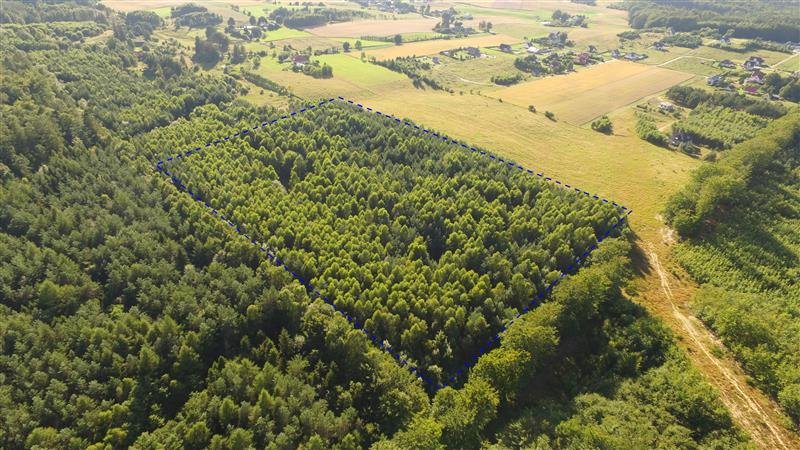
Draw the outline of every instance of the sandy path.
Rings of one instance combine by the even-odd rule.
[[[779,406],[761,392],[747,384],[745,375],[738,363],[729,356],[718,358],[711,353],[711,348],[724,347],[717,337],[698,319],[686,310],[684,302],[690,298],[694,286],[685,286],[663,268],[658,255],[652,244],[646,243],[645,250],[651,271],[645,276],[647,284],[650,288],[647,293],[649,309],[661,317],[681,338],[680,343],[686,350],[694,365],[719,392],[722,401],[731,413],[736,424],[746,431],[757,446],[764,449],[783,449],[787,450],[800,448],[800,437],[782,426]],[[681,292],[676,296],[673,290],[675,285]]]

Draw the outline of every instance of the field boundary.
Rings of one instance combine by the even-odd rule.
[[[354,328],[363,332],[376,346],[390,355],[399,363],[428,384],[435,390],[440,389],[452,384],[492,346],[517,319],[537,306],[563,278],[584,263],[591,252],[618,227],[622,224],[633,211],[622,205],[579,188],[544,175],[488,152],[466,144],[434,131],[371,108],[343,97],[327,99],[254,126],[208,142],[203,146],[184,151],[157,162],[154,170],[167,177],[180,190],[187,192],[193,199],[205,206],[211,215],[216,217],[265,253],[270,261],[277,266],[281,267],[308,290],[312,295],[320,298],[351,323]],[[168,170],[168,166],[174,161],[186,158],[205,149],[246,135],[261,128],[337,101],[342,102],[410,127],[436,138],[479,154],[508,167],[543,179],[564,189],[571,190],[602,202],[611,204],[624,214],[590,246],[564,271],[542,291],[532,299],[526,307],[518,311],[514,318],[507,321],[497,333],[493,335],[473,357],[467,361],[443,383],[433,381],[419,368],[413,365],[399,354],[390,344],[376,336],[364,327],[362,323],[338,307],[309,282],[301,277],[284,264],[277,256],[277,251],[269,247],[241,229],[231,218],[213,207],[196,193],[183,184],[177,176]]]

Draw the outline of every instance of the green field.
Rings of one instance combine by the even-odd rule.
[[[328,38],[341,43],[349,42],[351,46],[351,51],[355,51],[355,45],[356,41],[360,41],[362,46],[364,49],[386,47],[394,45],[393,43],[389,42],[381,41],[369,40],[354,38]]]
[[[352,83],[366,88],[370,88],[376,86],[397,81],[403,81],[407,79],[404,75],[389,70],[383,67],[359,60],[352,51],[350,54],[323,55],[314,58],[325,64],[326,63],[332,66],[334,70],[334,76],[343,78]]]
[[[428,72],[432,77],[445,84],[461,90],[489,90],[501,87],[491,81],[492,77],[499,74],[512,74],[521,73],[514,66],[515,56],[491,49],[482,48],[480,52],[485,53],[488,57],[459,61],[443,56],[438,57],[442,64],[436,65]]]
[[[268,41],[274,41],[286,39],[304,37],[309,37],[313,35],[305,31],[301,30],[294,29],[282,27],[272,31],[267,31],[265,37],[261,40]]]
[[[670,62],[661,66],[661,67],[697,75],[706,76],[719,73],[723,70],[718,67],[711,61],[690,56],[688,56]]]

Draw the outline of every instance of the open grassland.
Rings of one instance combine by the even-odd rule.
[[[388,36],[398,34],[414,32],[430,32],[439,20],[432,18],[424,18],[420,17],[418,18],[391,20],[360,20],[348,22],[333,23],[318,27],[308,28],[308,31],[318,36],[329,37],[348,37],[357,38],[363,36]]]
[[[369,88],[399,81],[407,81],[407,76],[361,60],[355,57],[351,54],[322,55],[315,58],[321,62],[326,63],[332,66],[334,71],[334,75],[345,79],[357,85]]]
[[[262,38],[263,41],[276,41],[285,39],[305,37],[311,36],[311,34],[306,31],[282,27],[275,30],[267,31],[265,37]]]
[[[317,79],[301,73],[293,72],[288,63],[281,64],[272,58],[263,58],[259,68],[251,70],[269,79],[286,87],[295,94],[301,97],[313,99],[335,95],[345,95],[357,97],[371,94],[388,92],[398,89],[411,88],[411,82],[406,76],[377,65],[361,61],[355,52],[347,54],[325,55],[317,56],[312,59],[329,64],[333,69],[333,78],[327,79]]]
[[[368,56],[373,56],[379,60],[384,60],[404,56],[418,56],[433,55],[443,51],[460,47],[473,46],[482,47],[497,46],[502,43],[515,43],[520,41],[518,39],[505,35],[481,35],[483,36],[470,37],[458,39],[425,41],[406,44],[379,49],[366,52]]]
[[[577,124],[582,124],[608,112],[691,78],[691,75],[670,70],[621,61],[611,61],[587,69],[565,75],[555,76],[533,80],[487,94],[522,107],[533,105],[540,111],[549,110],[555,112],[557,119]]]
[[[522,108],[481,96],[450,94],[439,91],[418,91],[408,87],[357,97],[359,101],[383,112],[409,118],[457,138],[481,145],[500,154],[513,158],[530,169],[537,169],[554,178],[623,203],[635,211],[631,219],[638,234],[650,239],[658,239],[658,230],[663,224],[657,219],[667,198],[688,180],[688,174],[701,162],[679,153],[667,151],[643,141],[634,135],[624,136],[607,136],[588,129],[546,119],[541,113],[533,114]]]
[[[244,87],[248,89],[248,92],[240,97],[245,100],[256,106],[267,105],[278,108],[289,108],[289,97],[280,95],[258,86],[242,78],[238,80]]]
[[[514,66],[514,56],[496,50],[483,48],[482,50],[487,56],[482,58],[460,61],[444,56],[440,57],[441,64],[433,66],[430,72],[431,76],[441,83],[454,89],[466,90],[497,87],[491,80],[492,76],[513,73],[520,73]]]
[[[775,66],[775,68],[784,71],[793,72],[800,71],[800,54],[795,54],[789,57],[784,60],[780,64]]]
[[[336,41],[342,44],[345,42],[350,42],[351,51],[355,51],[355,44],[357,41],[361,41],[362,48],[366,49],[371,48],[377,48],[386,47],[394,45],[393,43],[384,41],[368,40],[356,38],[330,38],[331,40]]]
[[[723,70],[716,66],[713,61],[702,58],[698,58],[690,55],[688,56],[682,57],[669,62],[661,66],[662,67],[696,75],[707,76],[718,73]]]
[[[278,40],[273,41],[279,53],[285,45],[290,45],[293,49],[305,51],[310,47],[312,51],[321,50],[326,50],[334,48],[343,51],[342,43],[333,39],[317,37],[312,35]]]
[[[748,52],[736,52],[705,46],[701,46],[692,51],[691,55],[718,60],[729,59],[738,63],[742,63],[751,56],[756,55],[761,56],[767,64],[775,64],[782,61],[790,55],[786,53],[766,50],[755,50]]]

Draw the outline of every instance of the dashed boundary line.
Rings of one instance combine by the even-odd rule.
[[[186,192],[195,200],[207,208],[212,216],[216,217],[254,245],[276,266],[281,267],[308,290],[312,297],[319,297],[349,322],[356,329],[362,331],[378,347],[390,355],[402,366],[437,390],[452,384],[487,351],[497,342],[513,323],[523,315],[536,307],[564,277],[584,263],[591,252],[628,218],[632,210],[622,205],[579,188],[544,175],[493,154],[458,141],[447,136],[425,128],[342,97],[337,97],[324,100],[306,107],[209,142],[202,146],[187,150],[157,162],[155,170],[167,177],[178,189]],[[576,192],[606,203],[610,203],[624,213],[596,242],[590,246],[564,271],[510,320],[470,359],[466,362],[443,383],[435,382],[420,369],[407,360],[386,341],[381,339],[365,328],[363,323],[338,307],[309,282],[290,269],[278,258],[276,250],[269,247],[255,237],[245,232],[223,212],[214,208],[200,196],[184,185],[176,175],[168,170],[168,166],[175,161],[184,159],[205,149],[246,135],[262,128],[333,102],[337,100],[381,116],[452,144],[474,152],[513,169],[539,177],[562,188]]]

